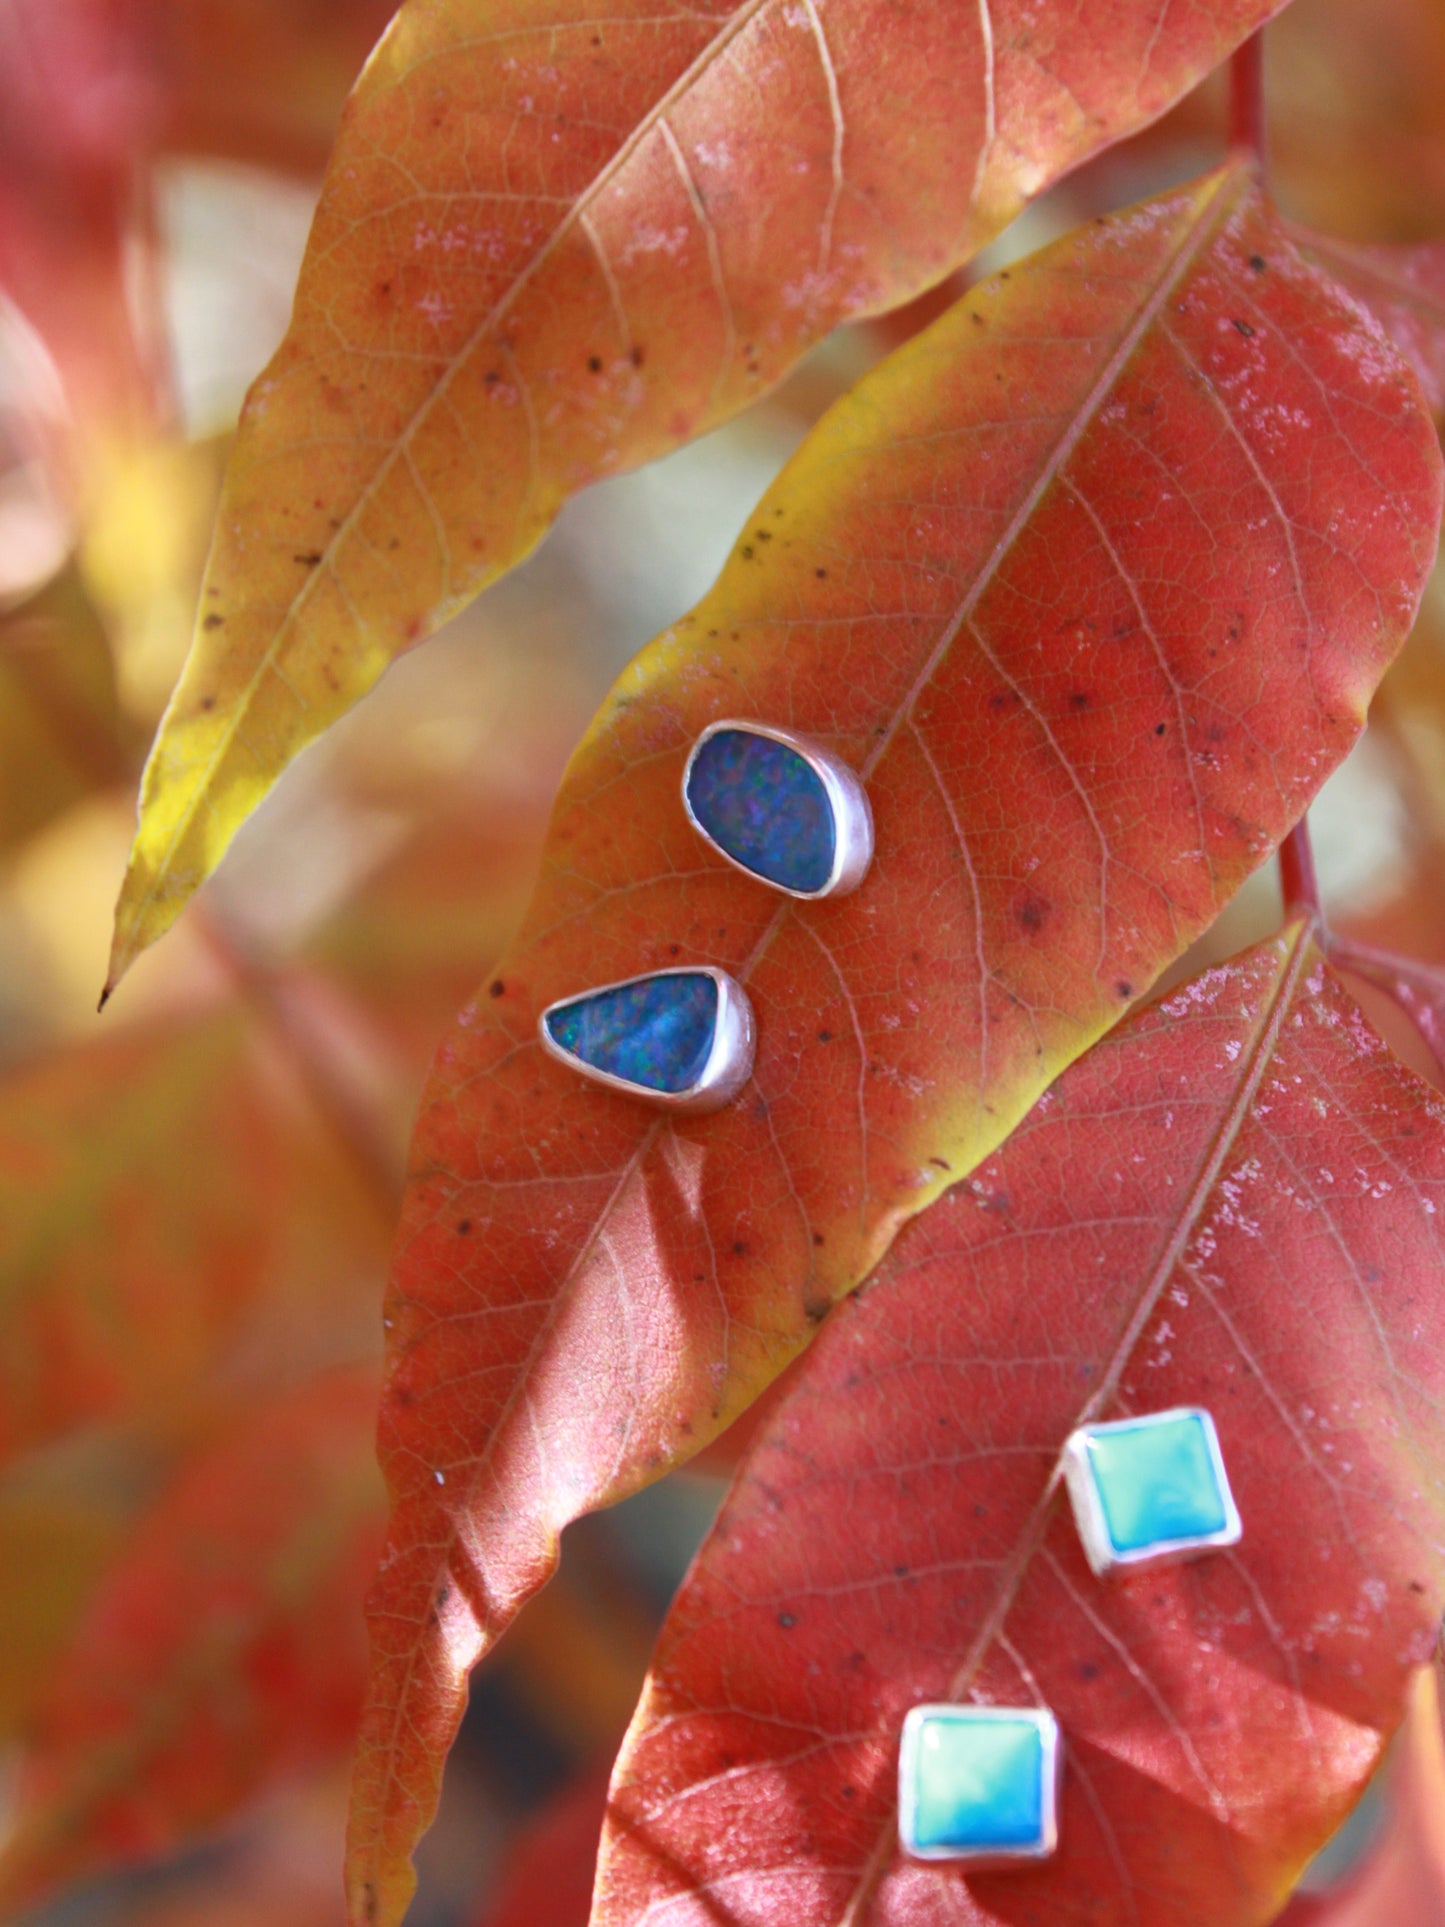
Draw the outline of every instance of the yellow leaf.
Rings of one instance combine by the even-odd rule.
[[[1058,10],[1043,44],[1032,0],[899,5],[897,0],[735,0],[659,15],[604,5],[580,20],[540,0],[409,0],[372,57],[349,105],[313,229],[289,336],[248,399],[224,492],[195,640],[143,781],[140,825],[120,899],[108,987],[170,924],[288,762],[372,686],[384,668],[535,546],[568,493],[674,446],[747,405],[841,319],[898,306],[966,259],[1052,178],[1160,113],[1276,9],[1277,0],[1221,0],[1205,13],[1136,0],[1113,10],[1105,37],[1084,7]]]

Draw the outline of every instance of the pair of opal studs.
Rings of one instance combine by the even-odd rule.
[[[726,719],[706,727],[693,745],[683,774],[682,799],[687,818],[707,843],[742,873],[796,899],[812,900],[845,894],[861,883],[873,855],[872,816],[865,791],[853,769],[829,751],[790,730]],[[550,1054],[587,1078],[675,1111],[698,1112],[719,1108],[737,1094],[752,1072],[756,1022],[743,986],[722,969],[684,965],[608,984],[548,1005],[539,1018],[540,1040]]]
[[[926,1703],[911,1709],[904,1720],[899,1759],[899,1833],[904,1852],[917,1859],[956,1862],[977,1869],[1025,1865],[1047,1859],[1057,1848],[1062,1745],[1058,1721],[1048,1709]],[[1186,1407],[1077,1429],[1066,1442],[1061,1465],[1083,1547],[1094,1573],[1103,1578],[1186,1559],[1238,1542],[1242,1531],[1211,1414],[1200,1408]]]

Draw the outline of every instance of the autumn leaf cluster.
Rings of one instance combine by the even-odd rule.
[[[0,1732],[10,1753],[0,1907],[17,1914],[87,1881],[114,1920],[394,1927],[408,1919],[888,1927],[1037,1920],[1157,1927],[1434,1919],[1444,1758],[1430,1666],[1445,1605],[1445,935],[1436,880],[1445,815],[1440,416],[1445,400],[1445,27],[1427,0],[1226,0],[1089,9],[1073,0],[714,0],[669,14],[526,1],[16,0],[0,21],[0,921]],[[967,1875],[898,1851],[897,1733],[910,1705],[940,1700],[1051,1706],[1067,1743],[1060,1853],[1029,1873]],[[678,796],[688,748],[719,717],[748,717],[823,741],[868,787],[877,855],[859,890],[818,904],[779,899],[700,843]],[[1085,1563],[1059,1483],[1059,1449],[1079,1422],[1188,1403],[1215,1413],[1246,1530],[1211,1560],[1101,1588]],[[731,971],[759,1018],[751,1080],[715,1115],[679,1118],[571,1075],[536,1036],[553,1000],[680,962]],[[657,1638],[621,1528],[562,1531],[694,1462],[693,1514],[733,1480]],[[1405,1712],[1381,1844],[1341,1888],[1305,1871],[1363,1794]],[[501,1879],[448,1841],[517,1831],[526,1733],[574,1767]],[[477,1702],[413,1913],[414,1867],[481,1659]]]

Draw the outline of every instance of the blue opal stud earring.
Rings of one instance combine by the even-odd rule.
[[[538,1019],[541,1043],[554,1058],[594,1081],[679,1112],[702,1112],[721,1107],[737,1094],[752,1073],[756,1029],[751,1005],[741,986],[723,970],[705,967],[680,967],[600,986],[548,1006]]]
[[[1088,1425],[1075,1431],[1064,1445],[1063,1469],[1084,1551],[1095,1574],[1106,1576],[1186,1559],[1238,1542],[1242,1532],[1213,1419],[1205,1409],[1185,1407],[1113,1422]]]
[[[839,758],[801,735],[759,723],[725,720],[707,726],[694,744],[685,768],[682,787],[684,806],[693,825],[732,865],[791,896],[813,899],[855,890],[868,869],[873,850],[873,823],[867,796],[855,772]]]
[[[976,1868],[1042,1861],[1056,1851],[1061,1748],[1057,1720],[1046,1709],[927,1704],[911,1708],[904,1721],[899,1762],[899,1836],[904,1852],[917,1859],[965,1862]]]

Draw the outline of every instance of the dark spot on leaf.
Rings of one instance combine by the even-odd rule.
[[[464,1218],[457,1222],[456,1228],[458,1235],[465,1236],[469,1235],[472,1229],[472,1221],[468,1218]]]
[[[594,354],[588,357],[587,366],[592,373],[601,373],[603,366],[602,358]]]
[[[680,945],[673,943],[668,946],[668,954],[674,957],[680,955]]]
[[[207,695],[201,699],[200,708],[204,711],[208,712],[214,709],[216,698],[212,695]]]
[[[747,560],[754,560],[754,548],[750,545],[743,545],[740,551],[743,558]]]
[[[1009,690],[1002,690],[996,692],[988,698],[988,708],[996,712],[1011,708],[1017,705],[1020,699],[1016,692]]]
[[[817,1036],[817,1041],[822,1044],[826,1044],[832,1041],[833,1033],[829,1030],[825,1028],[818,1031]]]
[[[1081,690],[1075,690],[1071,692],[1069,700],[1071,708],[1082,711],[1090,706],[1091,698],[1088,692]]]
[[[1253,326],[1238,317],[1232,319],[1232,325],[1244,338],[1253,338],[1256,332]]]
[[[636,345],[631,349],[630,358],[634,367],[639,368],[643,366],[645,358],[645,352],[642,346]]]
[[[812,1233],[812,1242],[815,1247],[822,1247],[825,1243],[825,1235],[817,1230]]]
[[[858,1790],[851,1785],[845,1784],[840,1790],[842,1799],[851,1800],[855,1798]]]
[[[791,1630],[797,1623],[796,1615],[789,1612],[780,1612],[777,1616],[777,1624],[784,1630]]]
[[[1161,737],[1165,735],[1167,731],[1167,723],[1161,722],[1155,726],[1154,733],[1157,737]]]
[[[1408,1589],[1413,1593],[1417,1595],[1423,1594],[1426,1589],[1422,1583],[1416,1580],[1411,1580],[1408,1584]]]
[[[224,616],[218,613],[212,612],[205,617],[202,626],[205,630],[212,631],[224,625],[225,620]]]
[[[1021,928],[1032,934],[1036,934],[1044,928],[1052,913],[1052,904],[1037,892],[1026,889],[1015,899],[1014,912],[1016,920]]]
[[[826,579],[828,573],[825,567],[817,567],[815,570],[815,576],[819,579]]]
[[[500,371],[492,370],[486,373],[484,377],[484,381],[486,385],[491,386],[500,382],[501,378]]]
[[[312,551],[294,555],[293,560],[298,564],[308,567],[316,567],[322,562],[322,552]]]
[[[505,986],[503,980],[497,979],[492,981],[489,987],[489,995],[494,998],[498,998],[505,994]]]
[[[1118,995],[1121,999],[1128,1000],[1133,994],[1133,986],[1128,980],[1120,979],[1115,986]]]
[[[1264,257],[1256,253],[1249,256],[1249,266],[1257,273],[1264,272],[1267,264]]]
[[[748,1247],[745,1241],[738,1240],[734,1240],[732,1244],[732,1251],[734,1255],[742,1256],[747,1254]]]
[[[772,540],[772,532],[764,528],[760,528],[755,531],[756,539],[761,542],[768,542]]]
[[[810,1324],[817,1325],[826,1320],[832,1309],[831,1302],[826,1299],[807,1301],[804,1306],[805,1316]]]
[[[909,1566],[905,1563],[896,1563],[893,1568],[893,1572],[895,1577],[905,1578],[909,1576],[910,1570]]]
[[[1098,1676],[1099,1668],[1096,1663],[1087,1660],[1080,1663],[1078,1670],[1080,1678],[1086,1681],[1091,1681]]]

